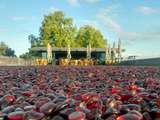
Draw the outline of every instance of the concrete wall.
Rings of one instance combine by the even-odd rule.
[[[129,65],[133,65],[142,66],[140,65],[145,66],[160,66],[160,58],[150,58],[146,59],[139,59],[135,60],[123,61],[122,64]]]
[[[32,65],[33,61],[31,60],[25,60],[20,58],[12,57],[8,57],[0,56],[0,66],[23,66]]]

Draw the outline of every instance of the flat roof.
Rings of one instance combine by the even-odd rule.
[[[73,52],[78,52],[76,51],[81,52],[86,52],[87,50],[87,48],[71,48],[72,53]],[[47,51],[47,48],[45,47],[35,47],[30,49],[32,51]],[[65,48],[52,48],[52,51],[59,52],[59,51],[63,52],[67,51],[67,47],[63,47]],[[92,48],[92,52],[105,52],[105,48]]]
[[[46,52],[47,50],[47,48],[45,47],[35,47],[28,49],[32,51],[42,52]],[[87,48],[71,48],[71,52],[86,52],[87,50]],[[52,49],[53,52],[66,52],[67,51],[67,47],[62,48],[58,48],[54,47]],[[91,51],[92,52],[105,53],[105,48],[92,48]],[[116,48],[116,52],[118,53],[118,48]],[[125,49],[122,49],[122,52],[125,52]]]
[[[47,51],[47,48],[45,47],[34,47],[29,49],[32,51]],[[87,48],[71,48],[71,52],[86,52],[87,50]],[[52,49],[53,52],[66,52],[67,51],[67,47],[62,48],[58,48],[54,47]],[[105,48],[92,48],[91,51],[94,52],[105,52]],[[122,52],[125,52],[125,49],[122,49]],[[118,51],[118,48],[116,48],[116,51]]]

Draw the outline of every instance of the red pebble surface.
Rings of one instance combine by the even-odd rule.
[[[152,67],[117,66],[84,66],[86,67],[78,66],[50,66],[44,67],[0,67],[0,119],[9,120],[53,120],[57,119],[64,120],[121,120],[155,120],[160,119],[160,67]]]

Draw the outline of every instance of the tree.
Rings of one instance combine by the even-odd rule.
[[[10,48],[7,48],[5,51],[5,56],[14,57],[16,57],[15,52],[15,51]]]
[[[27,59],[31,59],[40,58],[41,56],[41,54],[37,52],[36,52],[31,51],[27,52],[19,56],[20,58]]]
[[[106,42],[104,38],[103,37],[103,36],[99,30],[95,30],[97,29],[93,27],[88,25],[84,25],[86,26],[83,26],[79,29],[76,39],[79,46],[80,47],[87,47],[87,45],[91,44],[91,47],[98,48],[105,48],[106,44]]]
[[[32,47],[36,47],[40,45],[40,41],[39,41],[38,37],[34,36],[36,35],[30,34],[28,37],[28,39],[31,45],[31,49]]]
[[[7,44],[3,42],[0,42],[0,55],[3,56],[15,57],[16,55],[15,56],[15,51],[10,48],[9,48]]]
[[[28,52],[25,53],[19,56],[20,58],[27,59],[31,59],[32,57],[32,55]]]
[[[3,42],[4,41],[0,42],[0,55],[3,56],[5,55],[5,50],[9,47]]]
[[[42,26],[40,28],[40,39],[44,46],[48,46],[47,45],[49,42],[52,46],[59,47],[67,47],[68,42],[70,42],[70,45],[73,46],[74,46],[75,43],[74,42],[76,34],[76,28],[73,24],[73,22],[72,18],[66,18],[64,13],[61,11],[57,11],[53,13],[48,14],[50,15],[45,16],[43,21],[42,22]]]

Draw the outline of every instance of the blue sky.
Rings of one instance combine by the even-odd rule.
[[[78,28],[83,25],[89,24],[94,26],[102,32],[104,36],[108,41],[111,45],[115,41],[116,41],[120,38],[126,51],[123,56],[136,55],[140,58],[147,57],[160,57],[160,11],[160,0],[0,0],[0,41],[6,42],[9,46],[15,50],[17,55],[19,55],[27,51],[30,46],[28,39],[28,34],[34,34],[38,36],[39,32],[39,28],[43,19],[43,16],[48,14],[49,12],[53,12],[57,10],[61,10],[65,12],[66,16],[74,18],[74,23]]]

